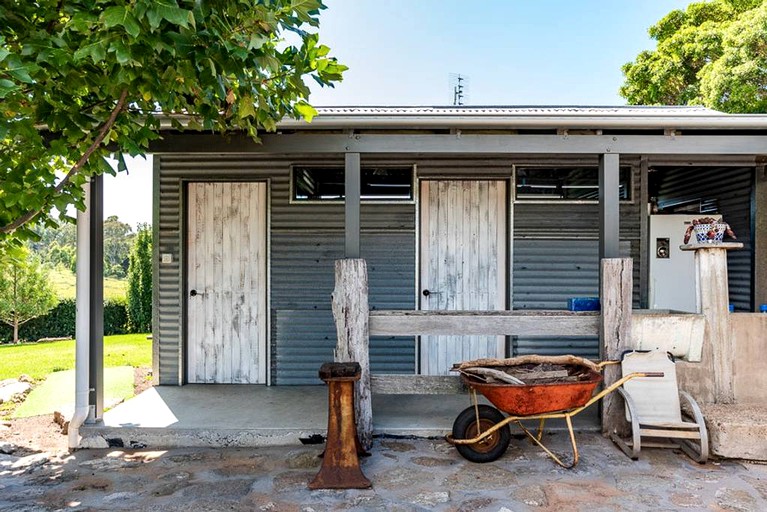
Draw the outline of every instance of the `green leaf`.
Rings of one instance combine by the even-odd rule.
[[[294,108],[297,113],[308,122],[311,123],[313,117],[317,115],[317,111],[313,107],[307,103],[302,101],[295,104]]]
[[[26,83],[32,83],[33,81],[29,73],[30,66],[22,63],[21,59],[18,56],[12,55],[7,59],[7,67],[4,72],[21,82]]]
[[[185,28],[189,26],[190,21],[195,22],[191,11],[180,8],[175,0],[157,0],[154,7],[159,16],[164,19],[173,24],[181,26]]]
[[[0,62],[2,62],[11,52],[3,48],[0,48]]]
[[[128,34],[136,38],[140,32],[140,26],[134,16],[123,6],[115,6],[106,9],[102,15],[102,19],[108,29],[117,26],[122,26]]]
[[[255,107],[253,97],[247,94],[242,96],[241,96],[238,102],[238,114],[240,119],[251,117],[255,115]]]
[[[9,94],[18,88],[15,83],[9,80],[5,79],[0,79],[0,99],[3,99]],[[4,137],[4,134],[2,132],[2,126],[0,126],[0,137]]]

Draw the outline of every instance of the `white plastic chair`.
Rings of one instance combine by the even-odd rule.
[[[621,450],[634,460],[638,459],[642,447],[680,448],[696,462],[705,463],[708,458],[708,437],[703,415],[696,401],[687,393],[678,389],[675,365],[666,352],[652,351],[650,352],[630,352],[625,354],[621,364],[623,376],[638,372],[664,372],[664,377],[653,377],[635,378],[628,381],[618,390],[625,400],[626,408],[626,419],[630,422],[632,430],[632,440],[624,440],[615,433],[611,433],[611,438]],[[690,416],[688,421],[684,420],[680,399],[688,403]],[[642,442],[643,438],[649,438],[650,442]]]

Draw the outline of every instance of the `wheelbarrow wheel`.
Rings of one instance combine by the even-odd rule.
[[[460,413],[453,424],[452,435],[453,439],[473,439],[503,420],[505,416],[497,409],[488,405],[478,405],[479,419],[479,429],[474,405],[470,406]],[[467,460],[477,463],[483,463],[495,461],[504,454],[508,447],[511,439],[510,427],[506,425],[501,428],[486,438],[476,443],[470,444],[455,444],[456,449]]]

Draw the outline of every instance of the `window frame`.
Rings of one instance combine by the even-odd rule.
[[[411,174],[410,185],[410,198],[406,199],[374,199],[361,197],[361,203],[368,204],[415,204],[417,200],[417,193],[416,189],[417,177],[417,168],[416,164],[395,164],[394,163],[377,165],[373,164],[362,164],[360,168],[362,180],[363,170],[371,168],[409,170]],[[317,165],[296,163],[290,165],[289,178],[289,204],[345,204],[345,198],[335,199],[300,199],[296,198],[296,190],[294,177],[296,169],[340,169],[345,173],[344,165],[322,164]]]
[[[553,197],[547,198],[543,196],[539,198],[521,198],[517,196],[517,171],[524,169],[568,169],[589,168],[593,167],[596,170],[598,179],[599,166],[569,164],[559,165],[531,164],[533,165],[512,165],[512,190],[511,199],[514,203],[537,204],[599,204],[599,199],[573,199],[557,198]],[[629,174],[628,189],[630,193],[630,199],[620,199],[619,204],[635,204],[636,200],[636,195],[634,189],[636,165],[629,164],[619,166],[620,169],[629,169]]]

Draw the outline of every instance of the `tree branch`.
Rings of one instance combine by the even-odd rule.
[[[80,158],[70,169],[61,181],[55,187],[52,195],[54,196],[62,191],[73,177],[78,174],[89,158],[101,144],[109,131],[114,124],[119,114],[125,107],[127,103],[127,98],[128,90],[124,89],[121,94],[107,121],[103,124],[97,136]],[[31,220],[43,211],[45,206],[26,213],[10,223],[0,228],[0,233],[8,233],[12,232]]]

